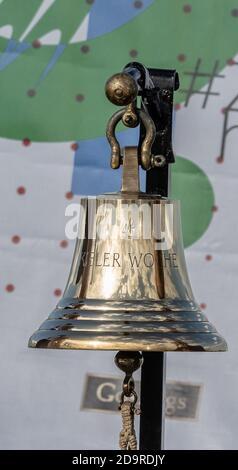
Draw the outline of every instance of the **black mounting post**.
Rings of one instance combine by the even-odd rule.
[[[146,193],[158,194],[164,197],[170,196],[170,164],[175,162],[172,146],[173,93],[179,88],[179,78],[176,70],[152,69],[147,69],[141,64],[133,62],[125,67],[124,71],[133,76],[137,83],[142,100],[142,108],[144,108],[153,120],[156,128],[156,137],[152,149],[153,155],[163,155],[166,160],[165,166],[153,168],[147,171],[146,180]],[[141,405],[140,428],[140,450],[163,450],[164,421],[164,405],[166,366],[166,353],[160,352],[143,352],[143,363],[141,373],[141,384],[140,401]],[[144,130],[142,124],[140,127],[140,142],[144,137]]]

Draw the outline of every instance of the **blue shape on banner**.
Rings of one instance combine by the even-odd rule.
[[[78,147],[75,153],[74,166],[72,180],[72,185],[71,189],[74,194],[85,194],[94,195],[106,192],[120,191],[121,181],[121,168],[117,170],[112,170],[110,166],[110,147],[105,136],[90,140],[77,141]],[[116,133],[122,148],[129,145],[137,145],[138,141],[138,128],[136,128]],[[141,188],[143,187],[145,176],[145,172],[141,170]]]
[[[109,0],[95,0],[90,11],[88,30],[88,39],[92,39],[110,32],[128,22],[136,16],[141,13],[149,6],[155,1],[153,0],[144,0],[140,2],[137,2],[133,0]],[[135,5],[138,4],[138,7]]]
[[[51,70],[55,65],[58,60],[63,53],[66,47],[66,44],[58,44],[56,47],[52,56],[46,67],[40,77],[38,84],[42,81],[44,80]]]
[[[4,51],[0,57],[0,70],[2,70],[8,66],[11,63],[26,50],[30,47],[30,44],[23,42],[19,43],[15,40],[14,39],[10,39],[7,43],[5,51]]]

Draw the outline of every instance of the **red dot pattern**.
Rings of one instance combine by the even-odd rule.
[[[181,55],[180,53],[177,57],[178,61],[183,62],[186,60],[186,55],[181,53]]]
[[[205,257],[206,261],[211,261],[212,259],[212,255],[207,254]]]
[[[15,286],[12,284],[7,284],[5,288],[6,292],[10,293],[14,291],[15,290]]]
[[[32,43],[32,47],[37,49],[41,47],[41,43],[39,39],[35,39]]]
[[[64,240],[60,241],[60,247],[63,248],[67,248],[68,246],[68,241],[67,240]]]
[[[26,192],[26,188],[23,186],[21,186],[17,188],[17,193],[20,195],[24,195]]]
[[[36,95],[36,90],[34,89],[29,89],[27,92],[28,97],[32,98],[33,97]]]
[[[129,55],[134,58],[135,57],[139,56],[138,55],[138,51],[136,49],[132,49],[131,51],[130,49]]]
[[[218,206],[217,205],[213,205],[211,209],[213,213],[214,212],[217,212],[218,210]]]
[[[136,0],[134,3],[134,7],[138,9],[142,8],[143,6],[143,2],[139,0]]]
[[[71,145],[71,149],[74,151],[77,151],[79,146],[78,143],[74,142],[76,143],[72,143]]]
[[[26,147],[30,146],[31,142],[32,141],[28,138],[24,138],[22,142],[22,144]]]
[[[206,303],[201,303],[200,306],[200,308],[204,310],[204,309],[208,308],[207,307]]]
[[[227,60],[227,64],[232,66],[233,65],[237,64],[235,63],[237,62],[233,59],[231,58]]]
[[[54,294],[56,297],[60,297],[62,294],[62,293],[61,289],[57,288],[54,290]]]
[[[234,17],[238,17],[238,9],[236,8],[231,11],[231,15]]]
[[[184,13],[189,13],[193,10],[192,9],[191,5],[187,4],[183,6],[183,9]]]
[[[69,200],[73,198],[74,195],[72,191],[68,191],[65,195],[66,199],[70,199]]]
[[[90,51],[90,47],[88,45],[84,44],[85,45],[82,45],[80,49],[83,54],[85,54],[89,52]]]
[[[78,94],[75,96],[75,100],[78,102],[80,102],[84,101],[84,95],[82,94]]]
[[[13,235],[11,239],[12,243],[16,244],[20,243],[21,239],[19,235]]]
[[[219,165],[220,164],[224,162],[224,160],[222,156],[218,156],[216,159],[216,161]]]

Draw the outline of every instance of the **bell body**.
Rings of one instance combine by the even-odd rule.
[[[142,193],[129,194],[119,193],[102,195],[95,198],[81,198],[81,204],[79,232],[70,273],[64,294],[56,308],[29,340],[29,347],[46,348],[154,351],[223,351],[227,349],[226,343],[201,311],[193,296],[186,268],[181,230],[179,202]]]

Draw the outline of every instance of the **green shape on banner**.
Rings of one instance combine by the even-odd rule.
[[[172,167],[172,198],[177,199],[181,201],[181,214],[184,246],[187,247],[196,242],[206,231],[212,219],[212,208],[214,205],[214,194],[212,186],[205,172],[198,166],[188,159],[181,157],[176,157],[176,163]]]
[[[25,35],[25,40],[29,43],[54,30],[59,30],[61,33],[61,43],[67,43],[85,17],[88,12],[91,8],[92,4],[88,3],[84,0],[72,0],[68,1],[64,0],[51,0],[51,2],[46,3],[42,14],[39,15],[38,20],[32,29]],[[37,11],[41,11],[43,4],[42,0],[32,0],[28,1],[24,0],[6,0],[2,6],[0,0],[0,26],[10,23],[13,28],[13,38],[17,41],[28,28],[36,14]]]
[[[71,11],[68,15],[69,2],[59,0],[24,40],[30,43],[32,39],[49,32],[48,28],[52,23],[52,14],[56,11],[55,28],[61,28],[67,45],[48,72],[47,64],[51,63],[52,57],[56,50],[55,46],[30,47],[4,68],[0,72],[1,108],[5,111],[0,113],[0,136],[20,140],[27,137],[34,141],[70,141],[95,138],[104,134],[106,121],[115,108],[104,98],[104,85],[107,78],[121,69],[129,61],[136,60],[152,67],[169,68],[176,68],[180,74],[181,89],[188,90],[192,77],[185,72],[192,72],[200,57],[202,76],[196,78],[195,85],[196,90],[207,84],[215,61],[219,61],[218,71],[224,68],[229,58],[234,57],[238,50],[238,18],[233,0],[207,0],[203,2],[189,0],[190,12],[184,12],[185,0],[156,0],[145,10],[129,22],[111,32],[91,40],[74,44],[67,44],[67,40],[70,36],[70,30],[75,31],[75,19]],[[25,3],[21,0],[15,1],[10,0],[0,6],[0,25],[12,24],[11,15],[14,23],[14,40],[17,32],[22,35],[25,14],[25,26],[29,20],[29,8],[40,4],[35,0],[27,3],[27,9],[22,8],[19,18],[20,27],[16,29],[18,18],[14,12],[14,3]],[[175,95],[177,103],[185,100],[186,94],[179,90]],[[0,37],[0,52],[4,52],[8,41]],[[78,17],[82,18],[88,7],[86,2]],[[208,105],[212,104],[218,97],[209,95]],[[4,63],[5,57],[4,53],[1,58]],[[74,10],[77,2],[73,0]],[[8,7],[8,16],[4,9]]]
[[[13,39],[17,41],[22,35],[30,23],[36,12],[42,4],[42,0],[32,0],[28,1],[24,0],[6,0],[1,3],[0,1],[0,28],[4,25],[10,24],[13,29]]]
[[[72,0],[68,1],[62,0],[57,0],[37,24],[35,28],[31,32],[27,38],[31,42],[35,39],[39,38],[48,32],[56,29],[60,30],[61,34],[61,43],[67,44],[84,19],[86,15],[92,7],[92,4],[87,3],[85,0]]]

